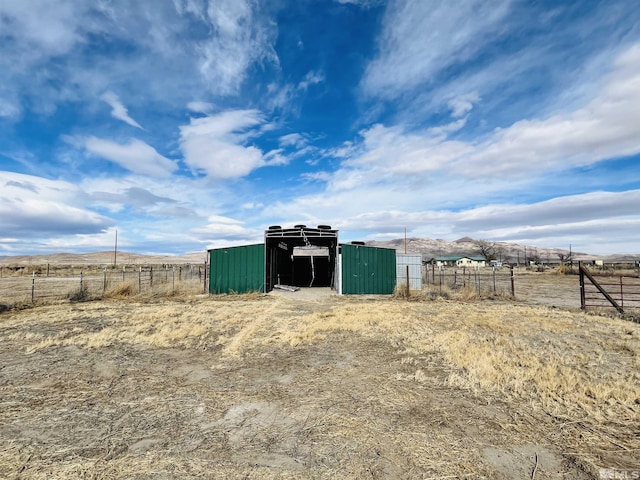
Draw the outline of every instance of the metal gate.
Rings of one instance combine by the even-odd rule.
[[[640,309],[640,276],[632,275],[592,274],[580,261],[579,266],[581,305],[581,309],[594,308],[611,307],[615,308],[618,312],[622,313],[631,309]]]

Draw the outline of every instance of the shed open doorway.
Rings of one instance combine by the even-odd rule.
[[[293,228],[282,228],[278,226],[272,226],[265,233],[265,292],[271,291],[275,285],[286,285],[296,287],[335,287],[335,278],[336,258],[338,246],[338,232],[329,226],[320,225],[316,228],[311,228],[304,225],[298,225]]]

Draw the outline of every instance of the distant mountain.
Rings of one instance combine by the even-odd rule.
[[[113,265],[114,261],[114,251],[103,251],[99,252],[77,254],[69,253],[61,253],[45,255],[19,256],[10,256],[0,257],[0,264],[7,265],[11,264],[22,265],[44,265],[48,264],[83,265]],[[205,252],[197,252],[181,255],[147,255],[118,251],[115,259],[117,265],[134,264],[163,264],[204,263],[206,256]]]
[[[421,253],[424,260],[436,257],[451,256],[479,256],[479,251],[475,240],[469,237],[464,237],[452,242],[440,239],[412,238],[407,238],[406,252],[411,253]],[[529,261],[537,257],[543,263],[559,263],[561,256],[566,257],[570,253],[568,249],[534,247],[512,243],[500,242],[494,242],[498,249],[498,259],[511,263],[524,262],[526,257]],[[602,260],[606,262],[634,262],[640,260],[640,255],[614,255],[600,256],[581,252],[571,251],[574,261]],[[405,240],[401,238],[387,241],[369,241],[366,245],[392,248],[404,253],[405,247]]]

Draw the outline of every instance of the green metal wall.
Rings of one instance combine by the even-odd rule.
[[[341,244],[342,294],[392,294],[396,284],[396,251],[392,249],[370,247],[359,245]]]
[[[210,271],[209,280],[209,293],[215,294],[224,293],[244,293],[254,291],[264,292],[265,266],[265,244],[257,244],[209,250]]]

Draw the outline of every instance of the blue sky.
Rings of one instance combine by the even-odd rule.
[[[2,0],[0,8],[0,255],[112,249],[117,228],[120,249],[144,253],[184,253],[213,247],[259,242],[267,225],[329,224],[341,230],[341,240],[392,239],[407,235],[452,240],[465,236],[537,246],[560,247],[593,253],[640,253],[640,6],[631,1],[399,0],[72,0]]]

